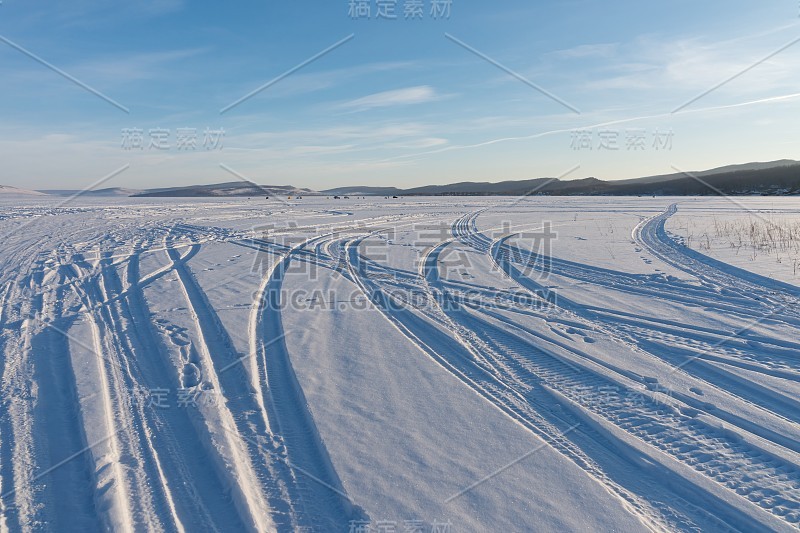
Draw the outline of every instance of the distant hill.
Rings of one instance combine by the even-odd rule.
[[[136,197],[242,197],[265,196],[291,196],[320,194],[313,190],[298,188],[289,185],[283,186],[266,185],[262,186],[252,185],[242,181],[218,184],[189,186],[168,188],[152,189],[135,194]]]
[[[44,192],[30,190],[9,186],[0,185],[0,195],[14,195],[37,196],[46,196]]]
[[[771,162],[759,162],[726,166],[704,171],[691,172],[694,176],[702,178],[717,174],[730,174],[742,171],[754,171],[793,166],[800,164],[800,162],[792,160],[780,160]],[[623,180],[618,180],[611,183],[617,185],[641,184],[670,181],[687,177],[684,173],[674,173],[673,174],[661,175]]]
[[[320,191],[323,194],[329,195],[380,196],[388,196],[401,194],[403,192],[400,188],[392,187],[356,186],[355,186],[348,187],[342,187]]]
[[[42,190],[40,192],[52,195],[67,196],[78,194],[94,197],[122,197],[133,196],[142,192],[141,190],[116,187],[85,191],[66,189]]]
[[[800,195],[800,162],[791,159],[726,166],[709,170],[686,173],[677,173],[613,181],[602,180],[592,177],[570,180],[547,178],[494,182],[460,182],[444,185],[431,185],[405,189],[395,187],[351,186],[328,189],[320,192],[288,185],[255,185],[242,181],[205,185],[198,185],[141,190],[118,188],[110,188],[84,192],[84,195],[95,197],[238,197],[339,195],[366,196],[434,196],[438,195],[469,196],[497,195],[506,196],[537,195],[637,195],[688,196],[724,194],[729,195]],[[41,196],[45,194],[70,195],[79,192],[75,190],[57,190],[33,191],[0,185],[0,194],[35,195]]]
[[[588,178],[576,180],[563,181],[551,178],[536,178],[538,179],[515,181],[507,181],[495,183],[483,182],[462,182],[449,185],[425,186],[400,191],[402,195],[517,195],[537,193],[548,194],[602,193],[606,191],[605,183],[595,178]]]
[[[409,189],[401,192],[406,195],[441,195],[464,194],[472,195],[479,194],[484,194],[488,195],[497,194],[510,194],[514,191],[524,189],[530,190],[540,186],[548,181],[547,177],[522,181],[506,181],[497,183],[481,182],[462,182],[446,185],[425,186]]]
[[[664,195],[713,195],[721,193],[728,195],[791,195],[800,194],[800,162],[792,161],[780,161],[771,163],[758,163],[725,167],[701,172],[682,173],[653,178],[644,178],[640,180],[632,180],[625,182],[610,182],[614,187],[612,194],[641,194]]]
[[[529,194],[546,195],[648,195],[685,196],[712,195],[721,193],[729,195],[775,195],[800,194],[800,162],[787,160],[771,162],[729,166],[705,171],[672,174],[617,181],[605,181],[594,178],[567,180],[541,178],[528,180],[492,183],[482,182],[463,182],[446,185],[425,186],[404,190],[401,195],[525,195]]]

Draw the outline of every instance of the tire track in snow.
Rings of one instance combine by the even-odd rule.
[[[788,468],[792,474],[787,478],[783,478],[784,486],[787,490],[788,499],[782,501],[783,505],[772,506],[774,501],[769,494],[763,495],[764,501],[758,501],[764,508],[771,508],[774,513],[779,516],[784,516],[789,523],[796,523],[798,518],[795,513],[791,511],[797,503],[793,501],[797,497],[796,490],[796,466],[792,463],[786,464],[782,458],[768,456],[762,467],[766,466],[767,473],[772,469],[777,469],[780,474],[784,468]],[[456,223],[454,229],[454,233],[458,234],[460,228],[474,228],[474,217],[478,215],[473,213],[472,222],[469,221],[469,216],[465,216]],[[468,237],[472,245],[485,248],[486,243],[490,243],[490,240],[482,236],[477,236],[473,234]],[[745,451],[739,450],[741,459],[747,461],[753,456],[760,454],[762,450],[758,448],[753,452],[749,452],[745,447]],[[515,273],[504,267],[503,270],[516,282],[526,286],[522,277],[518,272]],[[733,517],[734,520],[739,520],[745,517],[737,516],[739,509],[731,508],[727,508],[727,515]],[[492,331],[490,327],[489,331],[481,327],[478,337],[485,339],[489,339],[493,335],[497,333],[489,334],[486,333]],[[718,494],[716,496],[717,503],[721,503],[726,508],[726,494]],[[529,287],[531,291],[541,296],[545,289],[542,287]],[[737,485],[737,490],[744,491],[748,494],[753,494],[753,488],[743,488]],[[430,273],[436,266],[436,261],[428,261],[428,272]],[[523,355],[518,359],[523,366],[530,365]],[[595,390],[602,388],[597,384],[589,384],[588,389]],[[524,342],[518,338],[510,343],[524,346]],[[573,368],[561,368],[562,373],[575,369]],[[603,375],[595,374],[595,378],[608,379]],[[721,436],[717,430],[711,429],[712,432],[716,432],[715,437]],[[508,342],[499,341],[499,344],[508,346]],[[531,375],[537,375],[538,373],[534,368]],[[703,497],[702,488],[698,493],[699,496]],[[757,500],[756,496],[751,496],[750,500]],[[735,487],[735,483],[727,480],[730,487],[732,482]],[[578,390],[587,386],[578,386]],[[507,351],[501,347],[500,352]],[[585,400],[586,398],[579,397],[580,400]],[[722,442],[728,444],[723,438]],[[724,430],[722,436],[726,436]],[[690,478],[692,472],[688,472]],[[753,486],[758,487],[756,482]],[[437,277],[434,272],[433,277]],[[722,516],[727,516],[724,512]],[[759,518],[763,520],[764,516]],[[519,355],[522,355],[521,351]]]
[[[232,471],[229,482],[237,493],[237,504],[246,521],[259,530],[283,529],[298,527],[285,493],[287,488],[278,481],[279,469],[270,453],[271,443],[266,440],[269,428],[264,409],[257,400],[258,396],[236,364],[239,358],[228,335],[219,318],[186,263],[198,252],[199,246],[195,245],[182,257],[174,247],[173,234],[164,246],[177,277],[195,327],[196,348],[199,352],[200,378],[206,385],[206,391],[217,392],[224,395],[225,401],[217,401],[215,407],[220,411],[214,415],[218,424],[216,439],[226,440],[225,447],[230,453],[231,464],[224,466]],[[234,412],[244,416],[234,417]]]
[[[652,349],[652,345],[639,341],[637,336],[630,334],[629,328],[622,327],[614,320],[609,321],[607,317],[562,296],[557,299],[558,306],[568,313],[576,316],[578,321],[588,322],[592,329],[601,331],[611,338],[635,351],[639,349],[645,354],[662,360],[706,386],[754,406],[768,415],[785,422],[794,418],[793,400],[779,393],[775,393],[716,366],[713,370],[706,370],[701,363],[686,369],[686,357],[677,362],[665,356],[663,352]],[[503,252],[506,259],[512,263],[522,264],[527,268],[535,267],[540,272],[544,268],[541,256],[524,259],[524,254],[517,248],[499,246],[498,240],[493,242],[477,230],[476,221],[482,210],[460,217],[453,226],[453,234],[480,252],[490,253],[496,266],[512,281],[521,285],[532,295],[556,304],[553,292],[518,272],[516,277],[509,276],[499,264],[496,257],[498,250]],[[707,403],[694,395],[673,393],[677,397],[694,408],[731,423],[797,452],[798,446],[794,435],[762,427],[743,418],[736,413],[720,409]],[[735,394],[725,387],[733,382],[740,384]],[[715,380],[716,376],[722,376],[723,381]],[[514,234],[503,237],[504,242]],[[612,369],[618,372],[622,369]]]
[[[0,479],[2,479],[3,523],[9,530],[24,531],[23,526],[31,510],[30,499],[25,491],[21,472],[15,465],[21,458],[18,453],[19,448],[14,434],[22,431],[23,424],[18,423],[21,416],[29,420],[24,397],[29,394],[18,376],[25,364],[23,331],[18,331],[19,337],[3,331],[3,351],[1,364],[2,370],[2,413],[0,413]],[[27,326],[27,319],[22,318],[32,311],[26,306],[29,302],[23,299],[19,288],[25,281],[12,282],[14,287],[9,289],[9,295],[17,301],[19,308],[19,327]],[[9,315],[7,310],[3,316]]]
[[[270,461],[282,482],[283,504],[289,507],[290,520],[302,527],[326,530],[332,527],[341,527],[351,520],[363,520],[366,515],[347,496],[335,471],[312,417],[290,361],[281,318],[281,291],[284,277],[291,262],[301,255],[303,260],[318,267],[335,270],[342,265],[320,251],[328,247],[330,236],[355,231],[397,220],[395,216],[373,219],[312,238],[300,245],[289,248],[276,247],[275,243],[254,239],[232,243],[278,255],[278,259],[268,270],[257,291],[249,320],[250,352],[247,363],[251,390],[259,391],[259,409],[265,416],[264,423],[269,432],[269,443],[245,438],[250,443],[266,449]],[[220,331],[223,337],[221,351],[230,351],[232,345],[216,315],[198,285],[197,297],[210,312],[206,322],[208,329]],[[315,252],[308,250],[313,245]]]
[[[242,521],[229,503],[227,478],[221,475],[218,466],[221,461],[217,456],[220,452],[211,444],[207,429],[190,403],[160,409],[149,401],[145,413],[154,428],[154,451],[163,485],[169,494],[170,510],[175,527],[190,530],[199,528],[218,530],[245,527]],[[179,370],[171,359],[170,354],[156,331],[139,279],[139,254],[137,250],[128,262],[127,275],[129,290],[126,296],[120,296],[124,289],[115,267],[109,263],[104,270],[107,281],[107,300],[118,306],[123,323],[127,325],[126,333],[131,354],[136,364],[138,387],[144,391],[191,391],[181,382]]]
[[[714,363],[721,363],[773,377],[796,382],[800,379],[800,373],[794,372],[795,365],[785,363],[786,358],[797,353],[783,348],[771,348],[770,364],[765,364],[752,347],[753,339],[732,339],[736,334],[703,330],[684,325],[672,326],[660,325],[657,319],[639,317],[607,309],[584,306],[561,295],[558,299],[559,307],[585,321],[634,350],[639,349],[646,355],[658,359],[707,388],[716,390],[788,422],[797,421],[800,403],[790,395],[767,388]],[[752,423],[733,412],[710,407],[701,398],[673,393],[692,406],[795,451],[800,451],[800,444],[793,436],[781,434]],[[494,254],[503,254],[504,259],[527,269],[535,267],[538,257],[530,260],[518,249],[504,242],[496,244]],[[519,272],[518,283],[531,293],[542,294],[548,290]],[[757,336],[759,344],[792,344]],[[714,354],[724,350],[724,357]]]
[[[748,332],[713,330],[651,317],[637,316],[613,310],[585,306],[586,310],[597,315],[602,315],[603,319],[614,323],[638,336],[652,336],[657,333],[662,338],[672,340],[686,339],[696,341],[696,346],[725,346],[726,354],[720,355],[699,351],[697,357],[723,363],[767,375],[791,381],[800,381],[800,344]],[[692,349],[687,344],[686,349]]]
[[[31,338],[31,361],[36,388],[35,404],[33,413],[34,427],[30,429],[34,434],[34,443],[37,447],[35,455],[50,472],[32,481],[46,486],[40,498],[44,506],[47,527],[59,530],[74,528],[85,531],[100,531],[100,523],[96,512],[94,496],[96,487],[93,464],[89,457],[91,442],[84,434],[78,400],[76,377],[72,366],[68,338],[63,332],[69,331],[74,319],[61,319],[64,291],[59,291],[49,296],[54,299],[46,304],[47,316],[41,330]]]
[[[100,526],[94,508],[95,481],[78,409],[75,375],[71,366],[71,355],[63,332],[71,327],[74,319],[63,319],[63,307],[68,303],[63,289],[52,292],[41,291],[45,284],[55,283],[61,285],[63,273],[48,253],[39,253],[32,268],[19,269],[30,273],[9,287],[3,306],[3,330],[9,313],[6,303],[13,297],[19,314],[19,321],[3,333],[3,413],[0,428],[0,473],[4,505],[4,524],[14,530],[26,531],[41,528],[44,523],[55,528],[75,527],[86,530],[98,530]],[[10,335],[12,348],[5,342]]]
[[[743,332],[716,332],[708,328],[699,328],[651,318],[635,317],[629,314],[579,304],[561,295],[558,300],[559,307],[590,323],[621,343],[662,361],[702,385],[751,405],[764,412],[785,422],[797,421],[799,402],[790,395],[766,387],[747,379],[728,369],[725,364],[770,376],[796,382],[800,377],[796,370],[797,352],[786,348],[798,346],[793,343],[757,335],[750,336]],[[755,424],[731,411],[718,408],[693,395],[674,393],[691,406],[795,451],[800,451],[796,436],[775,431]],[[505,261],[544,273],[543,265],[547,258],[498,242],[491,245],[493,257],[502,252]],[[547,289],[517,271],[519,277],[514,280],[529,292],[541,295],[547,293]],[[770,355],[759,357],[759,352],[764,352],[765,345],[771,346]],[[722,350],[725,356],[714,355]],[[567,271],[559,274],[571,277]]]
[[[44,298],[39,292],[45,277],[44,273],[45,255],[33,247],[29,265],[19,264],[28,267],[20,272],[29,272],[18,277],[10,297],[14,300],[18,321],[6,334],[10,336],[4,344],[3,363],[3,396],[4,409],[0,431],[4,437],[0,443],[0,465],[3,480],[6,520],[12,530],[30,531],[40,524],[45,513],[37,500],[43,487],[35,483],[35,469],[41,464],[34,454],[36,449],[33,436],[35,399],[36,391],[33,376],[34,369],[31,360],[32,351],[31,344],[36,331],[34,327],[42,321],[45,309]]]
[[[105,300],[101,278],[91,277],[82,283],[72,284],[73,289],[84,305],[85,318],[94,336],[94,353],[88,356],[96,359],[100,385],[101,407],[104,413],[105,435],[114,435],[108,442],[106,454],[95,458],[97,466],[99,508],[104,509],[103,517],[109,529],[132,531],[136,528],[166,530],[167,526],[162,519],[169,518],[172,522],[171,530],[181,531],[182,527],[175,515],[170,491],[152,440],[152,430],[145,413],[147,394],[135,379],[132,363],[125,353],[124,329],[120,327],[110,307],[98,304]],[[63,268],[72,270],[76,278],[94,267],[82,261],[82,257],[73,255],[70,262],[64,261]],[[97,420],[87,420],[86,424],[95,424]]]
[[[662,213],[640,223],[632,232],[633,239],[659,259],[712,285],[726,289],[754,303],[758,310],[754,316],[783,321],[796,327],[800,324],[800,287],[768,278],[713,259],[700,253],[678,244],[671,239],[666,230],[666,223],[678,210],[677,204],[672,204]]]
[[[0,395],[0,495],[5,494],[9,489],[10,484],[4,480],[5,465],[10,461],[5,457],[4,453],[10,440],[10,435],[6,434],[5,428],[7,413],[7,403],[4,395]],[[4,283],[3,295],[0,299],[0,385],[2,385],[3,376],[5,375],[5,364],[6,358],[4,350],[6,342],[5,333],[9,302],[10,296],[12,292],[13,282],[8,281]],[[8,513],[5,498],[0,498],[0,532],[5,533],[9,531],[9,527],[7,515]]]
[[[364,512],[352,502],[345,492],[314,421],[303,392],[291,363],[281,314],[282,302],[281,294],[283,283],[291,262],[301,255],[308,259],[311,254],[305,248],[329,236],[323,235],[293,247],[273,265],[264,277],[251,310],[250,322],[251,370],[255,388],[260,389],[269,418],[272,437],[279,443],[286,458],[284,463],[291,469],[291,481],[295,484],[314,526],[326,530],[338,530],[347,528],[350,521],[366,519]]]
[[[526,394],[528,400],[540,413],[552,408],[554,403],[577,412],[577,423],[588,422],[585,412],[597,403],[619,399],[612,396],[606,398],[604,391],[628,391],[620,394],[624,398],[636,393],[627,378],[636,378],[636,375],[620,375],[618,380],[608,379],[607,373],[599,374],[580,364],[576,367],[577,360],[565,360],[555,352],[543,346],[542,342],[552,345],[554,341],[538,334],[527,338],[510,332],[479,318],[450,296],[439,275],[438,256],[451,242],[445,242],[434,248],[425,262],[423,275],[428,282],[441,311],[450,315],[453,322],[459,324],[459,331],[465,329],[473,334],[462,338],[471,344],[477,338],[483,341],[473,349],[495,353],[494,359],[506,360],[504,366],[513,370],[508,375],[513,387],[523,390],[527,385],[530,389]],[[669,517],[669,512],[664,509],[668,502],[684,513],[698,513],[698,509],[677,495],[682,492],[664,495],[649,489],[649,483],[656,486],[663,473],[656,469],[628,464],[614,467],[628,473],[621,476],[618,471],[615,476],[624,480],[637,471],[649,471],[651,479],[647,486],[627,483],[640,493],[646,495],[647,499],[658,511],[643,509],[645,520],[660,512]],[[603,432],[609,449],[626,449],[626,441],[608,432]],[[600,361],[561,342],[555,342],[554,348],[561,348],[581,358],[588,358],[593,364]],[[709,500],[722,516],[731,516],[739,520],[738,513],[722,502],[715,502]],[[575,381],[566,391],[561,377],[575,374]],[[623,409],[631,407],[623,400],[619,406]],[[497,314],[486,311],[489,316],[502,318]],[[589,442],[603,442],[596,437]],[[702,492],[695,490],[696,495],[705,496]],[[611,471],[605,474],[612,476],[615,472]]]
[[[643,416],[626,414],[625,406],[605,401],[601,410],[593,409],[595,415],[673,457],[682,465],[685,476],[688,472],[687,464],[720,486],[744,497],[752,503],[759,512],[763,510],[778,518],[780,523],[753,513],[755,521],[762,520],[774,527],[797,527],[800,519],[800,469],[796,464],[756,446],[729,430],[712,425],[715,416],[697,417],[677,411],[664,414],[653,406]],[[517,283],[534,293],[542,291],[543,287],[534,283],[512,266],[508,254],[500,254],[508,235],[492,244],[492,254],[500,268]],[[556,382],[562,393],[567,385],[575,387],[575,382],[565,379]],[[720,500],[726,502],[726,494],[717,493]],[[744,476],[741,470],[747,470]]]
[[[619,464],[618,450],[601,435],[589,428],[567,410],[553,409],[553,396],[542,394],[543,389],[536,390],[532,383],[523,383],[518,379],[501,379],[477,362],[484,357],[476,352],[484,347],[470,348],[469,341],[452,336],[429,323],[428,319],[419,316],[408,308],[391,301],[391,297],[366,272],[366,260],[358,253],[359,239],[348,243],[348,264],[353,278],[360,289],[389,322],[424,353],[495,407],[568,458],[614,494],[652,530],[668,530],[668,523],[690,524],[692,520],[668,507],[656,510],[610,476],[595,458],[605,465],[614,464],[614,469],[608,470],[618,472],[627,467],[630,475],[623,477],[626,485],[640,485],[637,489],[647,492],[647,488],[638,469]],[[576,425],[584,424],[580,430],[565,434],[567,429]],[[595,452],[595,456],[591,458],[576,442]],[[598,447],[608,447],[613,453],[604,452],[597,456]],[[717,523],[713,518],[704,517],[709,523]]]

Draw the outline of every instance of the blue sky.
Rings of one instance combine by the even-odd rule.
[[[149,0],[137,2],[4,0],[0,6],[0,106],[0,183],[29,188],[83,188],[125,165],[131,167],[103,185],[142,188],[235,180],[220,164],[262,184],[288,184],[319,189],[347,184],[408,186],[459,181],[493,181],[561,176],[619,179],[747,162],[799,157],[800,42],[785,47],[800,37],[799,10],[796,0],[758,4],[741,0],[668,2],[561,0],[486,2],[452,0],[449,18],[433,18],[430,0],[424,0],[423,19],[404,19],[405,0],[395,2],[396,20],[377,19],[377,0],[371,1],[371,17],[351,18],[348,0],[225,3]],[[219,111],[352,34],[352,39],[224,113]],[[127,113],[47,68],[10,44],[23,48],[127,109]],[[150,147],[150,130],[170,130],[163,150]],[[185,138],[195,129],[197,149],[177,149],[178,129]],[[220,146],[203,146],[205,129],[225,132]],[[145,147],[131,149],[127,130],[141,130]],[[741,73],[675,114],[674,109]],[[499,64],[516,73],[523,81],[498,68]]]

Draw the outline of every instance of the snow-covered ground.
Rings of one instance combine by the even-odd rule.
[[[723,202],[709,201],[682,202],[680,211],[673,217],[667,228],[677,236],[682,244],[711,257],[746,270],[794,284],[800,284],[800,201],[772,197],[752,198],[743,201],[734,197]]]
[[[0,375],[0,530],[5,531],[240,531],[796,531],[800,526],[800,288],[791,258],[798,242],[765,244],[752,219],[790,229],[800,218],[800,200],[655,198],[446,198],[334,200],[308,197],[299,201],[229,199],[213,200],[0,198]]]

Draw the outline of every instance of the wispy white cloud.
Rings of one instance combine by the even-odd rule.
[[[597,43],[595,44],[583,44],[574,47],[553,52],[550,55],[556,58],[563,59],[588,58],[605,58],[614,56],[617,52],[619,47],[619,43]]]
[[[598,66],[588,80],[582,80],[590,90],[632,90],[679,93],[683,91],[699,91],[713,86],[740,73],[758,63],[752,70],[720,88],[722,93],[734,97],[754,97],[769,91],[790,90],[797,85],[795,74],[800,66],[800,43],[789,46],[764,62],[760,62],[768,55],[779,50],[798,37],[796,32],[788,33],[783,26],[779,30],[719,41],[711,41],[704,37],[682,37],[668,40],[651,36],[643,36],[624,46],[618,47],[608,61]]]
[[[168,50],[156,52],[133,54],[120,57],[108,58],[97,58],[75,66],[74,71],[80,75],[89,77],[94,80],[100,80],[111,83],[123,83],[134,81],[153,79],[170,73],[176,63],[203,54],[211,49],[207,47],[199,48]]]
[[[578,129],[585,130],[592,130],[656,119],[663,119],[688,115],[704,114],[754,106],[788,102],[800,99],[800,93],[787,94],[732,104],[693,109],[687,109],[674,113],[668,112],[648,115],[634,116],[565,128],[560,128],[524,135],[495,138],[468,144],[453,144],[420,152],[405,154],[381,160],[381,162],[387,162],[417,159],[450,151],[481,148],[494,145],[515,142],[535,140],[560,134],[568,134]]]
[[[133,2],[120,2],[112,0],[72,0],[68,2],[26,2],[26,11],[23,17],[19,21],[23,26],[34,25],[42,27],[53,24],[65,28],[97,28],[121,22],[133,23],[173,14],[179,12],[188,6],[188,0],[140,0]]]
[[[370,123],[359,125],[330,127],[318,129],[296,130],[286,130],[245,133],[228,139],[226,149],[233,152],[256,153],[264,160],[276,161],[289,159],[295,157],[330,157],[374,151],[411,150],[423,150],[445,145],[450,141],[436,134],[433,126],[415,122],[397,123]]]
[[[341,108],[357,111],[361,111],[379,108],[410,105],[430,102],[441,98],[433,87],[425,85],[394,90],[377,93],[346,102],[340,105]]]
[[[113,57],[97,56],[82,61],[63,63],[56,65],[82,81],[92,84],[101,84],[105,89],[134,82],[174,76],[176,65],[182,61],[202,54],[209,50],[208,48],[192,48],[143,53],[124,54]],[[53,72],[34,61],[23,61],[20,67],[8,73],[4,79],[7,84],[15,83],[27,91],[41,91],[54,85],[59,92],[63,89],[63,83],[51,84],[54,77]],[[45,51],[39,53],[44,56],[52,55]]]
[[[300,72],[294,74],[260,94],[258,98],[277,98],[294,97],[327,91],[333,88],[341,86],[365,76],[372,76],[389,72],[396,73],[402,70],[409,70],[418,66],[418,62],[408,61],[388,61],[386,62],[373,62],[341,68],[325,69],[313,72]],[[249,73],[247,77],[239,73],[236,78],[240,87],[237,91],[243,91],[255,85],[265,82],[281,73],[287,66],[277,66],[263,73],[260,78],[253,77],[252,72],[262,72],[263,66],[259,64],[259,70],[253,71],[251,64],[237,64],[238,69]]]

